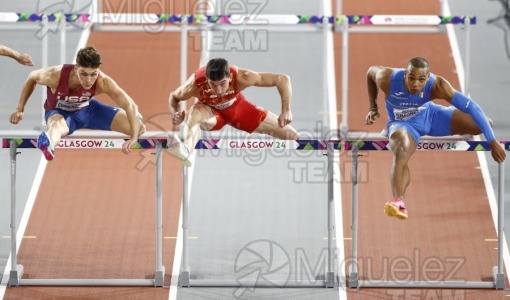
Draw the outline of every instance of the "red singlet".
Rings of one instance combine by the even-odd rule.
[[[251,133],[263,122],[267,115],[268,111],[248,101],[239,90],[237,84],[237,68],[230,65],[230,71],[233,76],[228,89],[224,96],[218,97],[214,94],[207,81],[205,74],[205,66],[194,72],[195,78],[195,83],[199,90],[199,96],[198,101],[211,107],[213,112],[216,117],[217,123],[211,130],[220,130],[225,124],[229,124],[235,128]]]

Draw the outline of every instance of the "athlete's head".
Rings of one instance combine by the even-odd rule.
[[[76,71],[79,80],[81,84],[84,89],[90,89],[93,85],[97,79],[99,75],[99,68],[101,64],[101,57],[97,50],[93,46],[89,46],[79,50],[77,54],[76,61]]]
[[[406,87],[411,94],[417,94],[423,89],[429,78],[430,74],[429,69],[429,65],[428,61],[424,58],[420,57],[415,57],[410,60],[407,66],[405,73],[405,83]]]
[[[212,59],[207,63],[206,70],[206,75],[207,81],[210,87],[215,94],[220,97],[224,96],[228,89],[232,77],[230,72],[230,68],[228,63],[226,59],[220,58]]]

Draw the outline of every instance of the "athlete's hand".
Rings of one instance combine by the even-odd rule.
[[[17,62],[23,65],[29,66],[33,66],[34,64],[30,55],[26,54],[21,54],[21,53],[17,55],[16,56],[15,58]]]
[[[280,127],[284,127],[292,122],[293,117],[291,112],[289,111],[284,111],[286,112],[282,112],[278,118],[278,123]]]
[[[375,120],[376,120],[381,117],[380,116],[379,112],[376,110],[370,110],[367,115],[365,120],[365,124],[367,125],[371,125],[374,124]]]
[[[122,152],[126,154],[130,153],[133,146],[137,141],[137,139],[135,138],[131,138],[123,143],[122,148]]]
[[[183,110],[180,112],[175,112],[173,116],[172,117],[172,124],[174,125],[178,125],[184,121],[185,117],[185,111]]]
[[[23,112],[22,112],[17,111],[12,114],[11,113],[10,120],[9,118],[10,123],[14,124],[18,124],[23,118]]]
[[[506,154],[505,150],[501,144],[496,140],[494,140],[490,142],[491,152],[491,154],[493,158],[497,163],[501,163],[505,160]]]

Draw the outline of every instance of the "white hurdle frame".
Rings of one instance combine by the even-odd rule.
[[[327,267],[323,279],[318,279],[313,282],[307,283],[289,280],[284,281],[272,280],[271,282],[258,280],[252,281],[243,281],[244,285],[252,287],[275,288],[273,287],[296,288],[339,288],[339,281],[335,272],[334,263],[334,247],[335,213],[333,185],[334,185],[334,149],[332,143],[325,143],[326,148],[328,175],[327,231],[328,242]],[[188,167],[183,166],[183,189],[182,222],[183,235],[182,264],[178,282],[179,287],[241,287],[239,281],[234,279],[228,280],[192,279],[189,263],[189,247],[188,243],[189,235],[189,216]]]
[[[162,258],[163,225],[162,206],[162,154],[163,144],[166,144],[167,133],[163,132],[145,132],[138,140],[149,140],[153,142],[156,156],[156,227],[156,267],[154,275],[154,279],[66,279],[62,278],[58,279],[23,279],[23,265],[17,264],[17,231],[16,208],[16,158],[19,153],[17,145],[13,138],[24,139],[36,139],[39,133],[34,131],[0,131],[0,138],[5,139],[11,139],[9,142],[10,147],[11,177],[11,269],[9,275],[8,286],[149,286],[160,287],[164,286],[165,269]],[[127,136],[119,133],[98,131],[78,131],[64,139],[95,139],[100,138],[109,142],[115,142],[114,145],[122,145]],[[105,149],[118,149],[118,147],[109,147]]]
[[[352,238],[351,253],[353,262],[349,270],[348,287],[353,288],[359,288],[363,287],[374,288],[408,288],[461,289],[505,289],[505,283],[503,263],[504,219],[504,162],[498,164],[498,197],[497,201],[498,219],[497,231],[498,235],[498,244],[497,265],[492,268],[493,280],[492,282],[484,281],[396,281],[374,280],[360,280],[358,266],[358,166],[359,150],[355,142],[352,149],[352,166],[351,191],[352,211],[351,230]],[[452,144],[452,139],[447,141]]]

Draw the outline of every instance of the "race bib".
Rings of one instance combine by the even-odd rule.
[[[417,115],[423,110],[426,108],[422,106],[420,107],[416,107],[401,109],[394,108],[393,111],[395,120],[402,121],[406,121],[412,118]]]
[[[89,101],[87,101],[79,103],[74,102],[72,103],[64,101],[58,100],[56,106],[57,109],[61,109],[67,111],[76,111],[81,109],[89,105]]]

